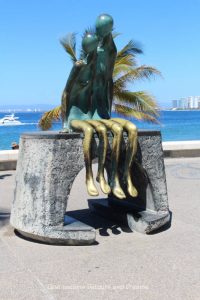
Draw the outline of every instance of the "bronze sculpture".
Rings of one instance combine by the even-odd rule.
[[[87,56],[82,60],[75,62],[63,93],[62,98],[63,131],[80,131],[84,132],[83,148],[86,170],[86,185],[89,194],[93,196],[98,195],[98,191],[95,185],[93,177],[91,155],[91,143],[95,130],[99,136],[102,151],[99,155],[99,162],[97,180],[100,184],[101,190],[106,194],[113,193],[118,199],[127,198],[120,184],[119,175],[119,158],[122,139],[124,129],[128,134],[128,139],[125,163],[125,170],[123,176],[123,181],[127,187],[127,192],[133,197],[137,197],[137,191],[132,182],[131,178],[130,171],[137,148],[137,129],[135,125],[129,121],[121,119],[111,119],[111,112],[113,93],[113,84],[112,75],[117,51],[112,37],[113,23],[112,17],[106,14],[98,16],[96,23],[96,33],[94,34],[87,32],[83,38],[82,45],[83,49]],[[104,177],[104,168],[108,143],[107,132],[108,128],[113,135],[112,154],[112,167],[111,178],[109,178],[109,186]]]
[[[11,223],[22,236],[48,243],[72,245],[87,245],[95,242],[95,229],[75,219],[72,214],[66,214],[67,202],[73,182],[80,170],[86,165],[86,185],[89,194],[93,196],[99,195],[94,182],[92,170],[92,159],[98,157],[99,161],[97,179],[103,192],[110,195],[105,199],[97,199],[88,201],[89,207],[92,211],[111,219],[116,219],[133,231],[148,233],[160,227],[170,221],[170,217],[167,198],[166,180],[164,170],[163,153],[160,132],[141,132],[137,142],[137,127],[129,121],[119,118],[111,119],[111,111],[113,95],[113,83],[112,76],[116,53],[116,48],[112,37],[113,19],[108,15],[100,15],[96,23],[96,33],[86,32],[83,38],[82,45],[85,54],[78,62],[75,55],[73,55],[74,64],[62,96],[62,106],[63,132],[77,131],[84,133],[84,137],[80,134],[61,134],[57,132],[26,133],[21,138],[20,145],[20,153],[17,164],[16,187],[11,216]],[[136,198],[131,203],[127,201],[121,203],[114,198],[129,200],[129,195]],[[75,50],[72,42],[64,45],[70,49]],[[104,167],[108,174],[108,183],[104,178]],[[137,190],[131,181],[133,176]],[[96,147],[99,139],[99,148]],[[73,53],[69,49],[67,53]],[[121,156],[125,153],[125,159]],[[137,150],[137,161],[135,158]]]

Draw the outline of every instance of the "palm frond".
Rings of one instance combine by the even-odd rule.
[[[143,65],[142,65],[138,67],[132,70],[131,69],[130,75],[132,76],[133,80],[144,79],[149,79],[153,77],[151,76],[161,76],[162,78],[161,72],[157,69],[151,66]]]
[[[117,67],[118,69],[118,73],[123,72],[123,70],[120,70],[120,67],[124,65],[130,68],[135,68],[137,65],[137,63],[135,55],[127,54],[129,55],[123,56],[118,56],[118,54],[115,61],[114,72],[115,74],[116,72]]]
[[[70,56],[72,61],[75,62],[77,61],[76,54],[76,34],[74,33],[68,33],[66,37],[60,40],[61,43],[65,50]]]
[[[113,72],[113,80],[114,80],[118,77],[119,77],[120,74],[125,74],[131,71],[132,69],[132,67],[126,64],[120,63],[120,64],[118,63],[116,64],[115,64]]]
[[[114,94],[116,89],[117,91],[120,87],[120,89],[124,89],[126,87],[127,83],[132,81],[135,80],[134,76],[136,74],[132,74],[135,72],[134,71],[133,69],[130,70],[129,68],[129,72],[128,70],[124,75],[119,76],[118,78],[114,77],[113,79],[114,87]]]
[[[126,65],[130,67],[134,67],[132,66],[136,65],[136,61],[134,57],[133,56],[129,54],[130,55],[122,56],[117,56],[116,59],[115,63],[115,67],[120,65],[122,64]]]
[[[42,117],[39,122],[39,127],[43,130],[47,130],[51,128],[52,126],[53,121],[56,121],[61,119],[61,106],[58,106],[53,109],[44,113]]]
[[[115,100],[114,103],[116,104],[120,104],[138,110],[136,111],[144,112],[148,112],[154,115],[155,116],[159,116],[158,109],[159,109],[153,96],[148,93],[144,91],[134,92],[126,90],[118,90],[114,95]]]
[[[135,56],[137,54],[142,54],[143,52],[141,48],[137,43],[132,40],[131,40],[118,52],[117,57],[123,57],[128,55]]]
[[[95,35],[96,33],[96,31],[94,27],[90,26],[86,28],[83,34],[82,38],[89,33],[90,34]]]
[[[118,94],[118,92],[119,92],[125,89],[127,84],[127,82],[124,76],[122,76],[120,77],[113,82],[113,94],[114,96]]]
[[[137,109],[130,107],[129,107],[125,105],[118,104],[114,104],[114,108],[115,112],[123,116],[128,117],[132,117],[138,120],[143,120],[148,121],[154,123],[159,123],[157,119],[157,115],[155,115],[152,113],[147,112],[143,111],[138,111]]]
[[[116,65],[116,69],[114,69],[113,75],[114,81],[117,84],[118,81],[122,82],[122,81],[127,83],[133,81],[141,79],[148,79],[150,80],[153,76],[155,79],[155,76],[162,76],[160,71],[155,68],[150,66],[142,65],[142,66],[135,68],[134,68],[127,66],[127,68],[123,68],[124,72],[123,73],[122,69],[120,65],[118,70]],[[120,74],[124,74],[122,75],[120,77]],[[125,70],[127,69],[127,71]]]
[[[61,117],[63,121],[64,117],[66,114],[68,104],[67,99],[68,101],[67,97],[67,93],[65,89],[64,89],[61,100]]]
[[[135,43],[131,40],[128,44],[117,53],[117,57],[116,57],[114,69],[113,74],[113,76],[116,76],[122,72],[127,72],[129,69],[129,67],[136,67],[137,63],[136,62],[136,54],[141,53],[142,53],[142,50],[138,47],[137,47]]]

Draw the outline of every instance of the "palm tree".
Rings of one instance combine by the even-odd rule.
[[[131,40],[117,54],[113,74],[113,81],[114,85],[113,96],[113,103],[112,110],[125,117],[133,117],[139,120],[144,120],[156,123],[159,115],[158,111],[158,107],[154,98],[154,97],[147,92],[141,91],[134,92],[127,89],[127,85],[141,79],[149,79],[154,76],[161,75],[160,71],[153,67],[145,65],[138,66],[135,55],[144,53],[140,47],[139,47]],[[45,112],[39,122],[39,126],[44,130],[51,128],[53,121],[61,119],[61,106],[58,106],[47,112]],[[65,39],[61,40],[61,43],[74,64],[78,60],[76,56],[76,45],[75,34],[73,33],[68,35]],[[85,53],[81,50],[80,59],[84,57]],[[118,34],[114,34],[115,38]]]

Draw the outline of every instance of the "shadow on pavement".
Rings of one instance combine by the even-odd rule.
[[[0,209],[0,228],[1,228],[9,223],[10,216],[10,212],[6,211],[4,211]]]
[[[85,209],[70,211],[66,212],[67,215],[79,220],[80,221],[96,229],[97,230],[99,230],[99,234],[102,236],[110,236],[110,235],[107,230],[111,230],[112,234],[117,235],[121,234],[123,232],[128,232],[133,233],[130,229],[120,224],[118,224],[114,221],[105,219],[95,214],[88,208],[89,209]],[[40,244],[56,246],[62,246],[64,245],[54,243],[48,244],[50,243],[31,239],[32,238],[25,237],[22,235],[15,229],[14,231],[15,235],[27,241]],[[153,231],[147,235],[151,235],[159,233],[169,229],[171,226],[172,214],[170,211],[170,222],[157,230]],[[0,226],[5,225],[9,222],[10,214],[11,213],[1,213],[0,211]],[[80,247],[93,246],[100,244],[96,240],[93,244],[89,245],[84,245]]]
[[[3,174],[5,175],[0,175],[0,180],[4,179],[5,177],[9,177],[13,175],[11,174]]]
[[[117,235],[122,233],[123,232],[129,232],[134,233],[128,228],[129,227],[124,225],[119,222],[113,220],[109,220],[98,215],[94,213],[89,209],[83,209],[81,210],[67,211],[66,214],[74,218],[79,220],[84,223],[95,228],[95,229],[99,230],[99,234],[102,236],[109,236],[108,229],[112,231],[112,234]],[[158,229],[147,234],[149,235],[153,235],[167,230],[171,227],[172,217],[172,213],[170,210],[170,220],[169,222]],[[120,227],[121,231],[118,229]]]
[[[99,234],[102,236],[109,236],[108,229],[111,230],[114,235],[118,235],[122,233],[121,232],[118,228],[120,227],[120,229],[124,232],[133,232],[126,227],[119,224],[115,221],[106,219],[95,214],[88,208],[89,209],[84,209],[71,211],[67,211],[66,214],[74,218],[79,220],[84,223],[90,226],[95,228],[95,229],[99,230]]]

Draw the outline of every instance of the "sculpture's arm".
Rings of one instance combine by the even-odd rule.
[[[77,78],[78,74],[79,74],[80,70],[84,64],[84,62],[82,61],[76,61],[71,71],[69,76],[65,87],[62,95],[61,102],[61,116],[64,124],[66,120],[66,116],[68,105],[68,98],[74,83]]]
[[[75,63],[70,73],[64,90],[69,94],[70,93],[75,80],[76,80],[77,77],[83,65],[85,65],[85,63],[84,62],[80,60],[80,61],[75,62]]]

